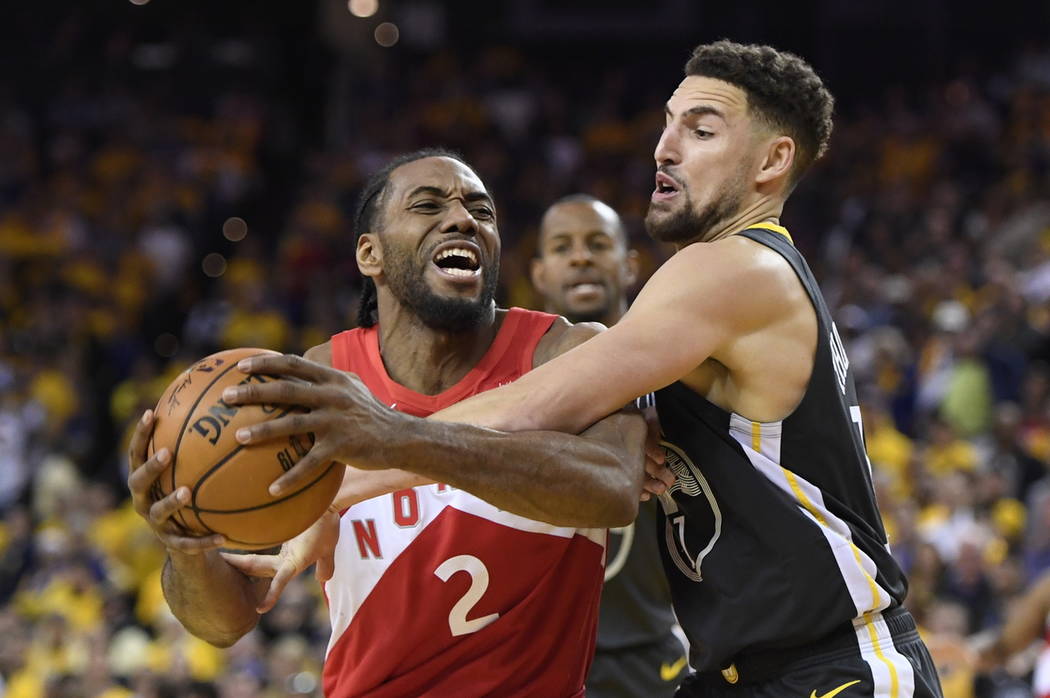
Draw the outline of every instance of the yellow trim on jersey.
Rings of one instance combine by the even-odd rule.
[[[748,227],[749,229],[758,228],[775,232],[783,236],[793,245],[794,243],[790,234],[786,228],[777,224],[766,222],[759,222]]]
[[[761,454],[761,423],[753,421],[752,420],[751,425],[752,449],[757,453]]]
[[[816,508],[805,494],[799,485],[795,474],[786,468],[780,466],[792,490],[800,504],[817,520],[820,525],[826,528],[830,528],[823,514]],[[881,607],[881,595],[875,581],[863,566],[860,551],[851,539],[849,544],[858,565],[871,590],[874,608]]]
[[[896,668],[893,664],[884,654],[880,645],[877,632],[869,614],[865,614],[865,623],[877,658],[886,665],[889,671],[891,684],[890,689],[890,698],[899,698],[899,680]],[[892,642],[892,637],[889,641]]]

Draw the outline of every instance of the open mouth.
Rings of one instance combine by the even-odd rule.
[[[481,271],[479,259],[479,250],[472,243],[457,242],[444,244],[438,247],[432,260],[441,272],[449,276],[460,278],[472,278],[480,275]]]
[[[600,282],[588,280],[584,281],[582,280],[570,284],[566,286],[566,294],[570,300],[585,301],[598,298],[604,295],[604,286]]]
[[[655,188],[651,198],[655,201],[665,201],[671,199],[679,193],[679,185],[673,178],[661,172],[657,172],[655,179]]]

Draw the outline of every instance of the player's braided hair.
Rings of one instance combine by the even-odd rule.
[[[355,250],[359,239],[363,233],[376,231],[382,224],[380,214],[382,210],[386,188],[391,173],[400,166],[419,160],[432,157],[445,157],[457,160],[470,167],[459,153],[443,148],[425,148],[395,157],[379,170],[372,174],[365,183],[359,195],[353,223]],[[378,320],[378,303],[376,286],[372,278],[363,276],[356,324],[361,327],[373,327]]]
[[[796,183],[817,158],[824,154],[831,134],[834,99],[812,67],[797,55],[761,45],[748,45],[723,40],[697,46],[685,66],[685,76],[704,76],[728,82],[742,89],[747,94],[749,109],[773,128],[781,129],[795,141],[797,151],[792,173],[792,184]]]

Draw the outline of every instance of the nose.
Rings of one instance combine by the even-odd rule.
[[[464,205],[462,201],[457,200],[453,200],[450,205],[447,215],[443,223],[442,232],[446,233],[457,232],[466,235],[473,236],[477,234],[479,227],[478,222]]]
[[[569,262],[571,266],[586,266],[592,262],[591,254],[586,244],[578,242],[571,247]]]
[[[654,152],[654,156],[657,166],[668,165],[675,165],[680,164],[680,159],[679,147],[677,131],[672,125],[668,125],[663,131]]]

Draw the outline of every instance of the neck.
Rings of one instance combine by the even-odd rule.
[[[477,327],[455,332],[435,329],[427,326],[413,313],[392,299],[385,303],[382,296],[379,300],[378,325],[380,352],[386,370],[391,379],[411,390],[426,395],[438,394],[458,383],[480,360],[489,349],[503,320],[506,311],[497,311],[493,305],[487,316]]]
[[[718,225],[708,230],[703,235],[675,245],[677,250],[695,242],[713,242],[729,237],[758,223],[765,222],[779,225],[779,220],[783,207],[783,202],[774,199],[763,197],[740,209],[736,215],[723,221]]]

